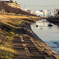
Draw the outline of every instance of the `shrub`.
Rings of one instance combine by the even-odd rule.
[[[10,37],[11,35],[15,35],[15,33],[13,32],[9,32]]]

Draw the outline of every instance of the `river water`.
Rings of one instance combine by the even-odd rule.
[[[31,27],[34,33],[36,33],[39,38],[40,38],[50,47],[56,52],[59,54],[59,29],[58,25],[56,25],[52,24],[54,25],[50,27],[49,25],[48,27],[49,22],[45,19],[41,19],[43,20],[40,20],[35,23],[31,24]],[[38,25],[38,27],[35,26]]]

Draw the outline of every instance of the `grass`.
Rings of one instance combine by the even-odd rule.
[[[12,49],[8,47],[4,46],[0,46],[0,49],[3,50],[8,51],[14,53],[15,53],[14,49]],[[9,44],[9,46],[10,46],[10,45]]]
[[[31,16],[19,15],[21,16],[17,15],[3,15],[3,13],[0,17],[2,17],[2,18],[4,21],[1,20],[2,23],[5,23],[9,25],[8,21],[9,22],[11,23],[10,26],[11,24],[18,25],[25,21],[33,22],[34,21],[39,19],[41,18]],[[3,19],[4,18],[6,19]]]
[[[23,23],[24,22],[31,22],[35,20],[36,22],[36,18],[39,19],[36,17],[31,17],[33,16],[29,17],[31,16],[19,15],[21,16],[17,15],[11,15],[7,14],[9,15],[5,14],[1,14],[3,15],[0,15],[0,24],[4,25],[5,26],[10,29],[12,30],[9,32],[3,31],[5,30],[0,29],[0,38],[1,36],[0,41],[1,39],[0,46],[0,59],[13,59],[18,55],[15,54],[16,52],[13,47],[12,43],[13,35],[15,35],[16,30],[16,26],[17,26]],[[24,21],[24,19],[25,19],[25,20]],[[27,20],[26,21],[26,19],[27,19]]]
[[[1,18],[2,16],[2,20],[0,20],[0,23],[5,26],[11,29],[12,30],[10,31],[15,33],[16,31],[16,27],[24,22],[32,23],[37,20],[41,18],[31,16],[19,15],[21,16],[17,15],[11,15],[3,14],[1,15],[0,16]],[[14,33],[10,33],[7,35],[12,35]],[[4,18],[6,19],[3,19]]]
[[[12,45],[12,41],[13,37],[11,36],[5,35],[7,34],[1,31],[3,30],[0,30],[0,37],[1,37],[0,41],[3,37],[3,42],[5,43],[0,43],[0,59],[13,59],[18,55],[15,54],[16,52],[13,47]]]
[[[23,23],[25,21],[21,20],[23,21],[20,21],[16,24],[18,25]]]
[[[0,48],[0,59],[14,59],[15,58],[14,53],[10,52],[11,51],[1,50]]]
[[[8,36],[9,35],[11,36],[14,35],[16,34],[13,32],[9,32]]]

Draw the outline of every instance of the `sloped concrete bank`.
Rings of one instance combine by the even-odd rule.
[[[19,56],[16,59],[19,59],[22,58],[25,59],[28,58],[28,59],[34,58],[34,59],[58,59],[59,58],[59,55],[48,46],[32,30],[30,25],[30,23],[24,22],[20,27],[17,28],[18,34],[20,34],[20,36],[18,36],[16,38],[14,37],[14,40],[13,39],[14,47],[16,49],[17,54],[19,54]],[[20,47],[19,45],[21,45]],[[22,54],[21,51],[22,51]],[[24,45],[26,45],[24,46]],[[34,47],[36,47],[34,48]],[[19,31],[18,30],[19,30]],[[20,33],[21,32],[21,33]],[[21,37],[20,36],[21,36]],[[19,37],[20,37],[20,38]],[[17,46],[18,46],[18,47]],[[23,52],[24,52],[24,53]]]
[[[59,17],[51,17],[47,18],[48,21],[53,23],[56,24],[54,23],[59,23]]]
[[[24,29],[26,33],[27,34],[32,37],[43,42],[33,31],[31,28],[30,24],[26,22],[21,26],[25,25],[27,26],[24,26]]]

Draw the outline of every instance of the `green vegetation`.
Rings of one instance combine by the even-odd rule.
[[[1,30],[0,31],[0,59],[14,59],[17,55],[16,56],[15,51],[12,45],[12,41],[13,37],[12,36],[8,36],[7,34],[8,33]],[[9,32],[13,34],[15,33]]]
[[[31,22],[34,22],[33,19],[23,19],[23,20]]]
[[[7,34],[11,36],[16,34],[13,32],[10,32]]]
[[[0,50],[0,59],[13,59],[15,57],[13,53],[8,51],[2,50]]]

